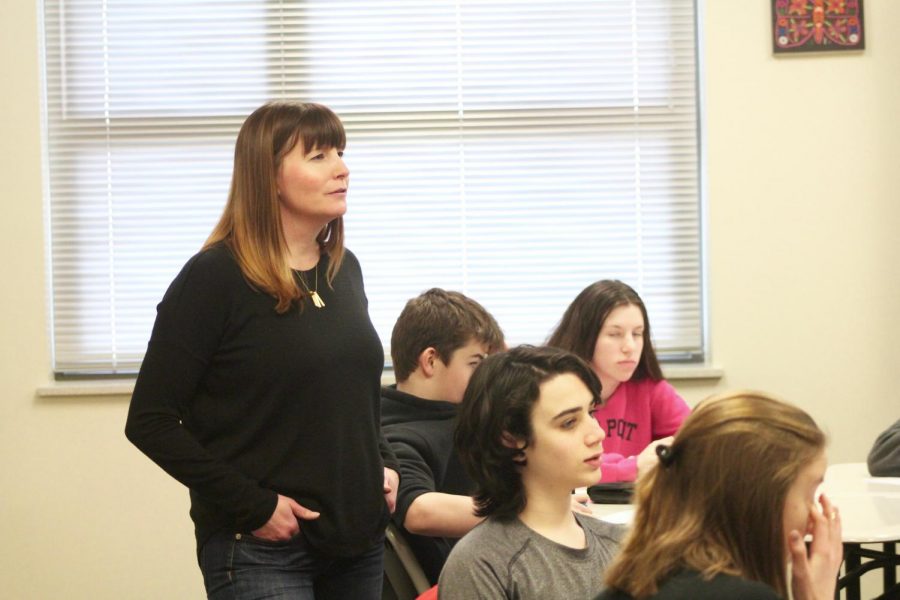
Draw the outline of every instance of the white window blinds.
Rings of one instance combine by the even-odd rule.
[[[600,278],[619,278],[634,286],[648,303],[657,350],[673,359],[698,360],[704,351],[698,144],[695,1],[691,0],[354,0],[267,1],[143,0],[44,0],[43,7],[54,370],[62,374],[130,373],[139,366],[161,296],[184,262],[199,249],[223,209],[229,184],[234,139],[245,116],[272,98],[322,102],[340,114],[348,130],[347,164],[352,169],[346,244],[362,261],[372,317],[385,345],[404,301],[432,286],[459,290],[482,302],[497,318],[511,343],[542,343],[578,290]]]

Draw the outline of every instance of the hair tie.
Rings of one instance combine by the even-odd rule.
[[[656,446],[655,451],[659,458],[660,463],[665,467],[668,467],[674,462],[675,454],[670,446],[660,444]]]

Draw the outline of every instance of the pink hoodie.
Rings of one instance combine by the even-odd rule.
[[[622,382],[604,405],[595,412],[595,416],[606,435],[603,446],[602,482],[634,481],[637,473],[637,455],[655,440],[673,435],[690,412],[690,408],[666,380],[645,379],[638,381]]]

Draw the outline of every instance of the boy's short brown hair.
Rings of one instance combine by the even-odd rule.
[[[395,323],[391,338],[391,354],[396,381],[403,382],[416,370],[420,353],[432,346],[441,360],[447,365],[456,350],[474,340],[486,346],[489,354],[503,349],[505,344],[503,333],[493,316],[476,301],[458,292],[433,288],[409,300]]]

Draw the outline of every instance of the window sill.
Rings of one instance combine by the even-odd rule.
[[[73,398],[92,397],[129,396],[133,393],[135,379],[126,379],[106,380],[98,379],[96,380],[64,381],[52,381],[37,388],[36,395],[41,398],[62,398],[69,397]],[[394,384],[393,371],[385,370],[382,376],[382,385]]]
[[[118,379],[113,381],[99,380],[67,381],[53,381],[38,387],[36,393],[39,398],[61,398],[66,397],[79,398],[84,397],[129,396],[133,393],[134,379]]]
[[[667,380],[716,380],[721,379],[724,375],[724,369],[720,367],[708,365],[662,365],[662,370],[664,375]]]
[[[37,396],[43,398],[129,396],[133,393],[134,379],[122,379],[113,381],[99,380],[71,381],[54,381],[38,387]],[[663,366],[664,376],[669,380],[709,380],[720,379],[724,374],[724,370],[719,367],[700,365]],[[389,385],[395,382],[393,370],[384,370],[382,377],[382,385]]]

